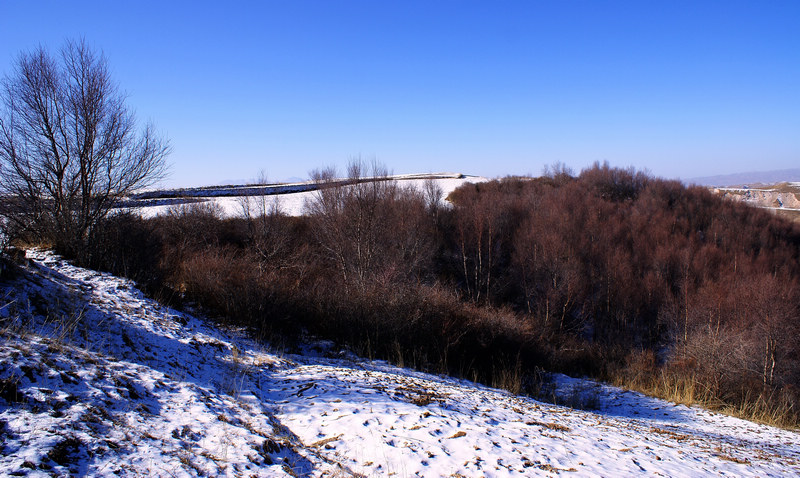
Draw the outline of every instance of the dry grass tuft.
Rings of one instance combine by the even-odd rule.
[[[524,423],[529,426],[538,426],[555,431],[566,432],[572,431],[569,427],[560,424],[554,423],[549,423],[537,421],[528,421]]]

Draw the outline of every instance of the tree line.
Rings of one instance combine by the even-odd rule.
[[[653,177],[638,171],[596,164],[576,175],[559,167],[540,178],[508,178],[462,186],[445,199],[433,181],[418,189],[404,187],[389,178],[384,166],[356,161],[348,167],[347,182],[336,181],[333,169],[313,173],[321,187],[302,217],[289,217],[274,208],[249,209],[246,217],[223,219],[213,206],[194,205],[148,221],[127,213],[108,218],[101,229],[105,232],[87,257],[90,265],[130,275],[166,300],[195,302],[223,321],[249,326],[257,335],[289,343],[309,334],[337,341],[365,354],[523,391],[528,376],[542,368],[604,379],[679,399],[741,408],[758,406],[758,412],[796,418],[800,369],[798,278],[800,274],[800,229],[770,213],[715,197],[705,189]]]

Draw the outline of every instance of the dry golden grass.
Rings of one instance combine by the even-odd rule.
[[[690,406],[698,406],[718,412],[755,422],[792,430],[800,428],[800,419],[790,400],[777,397],[769,397],[747,394],[736,403],[732,403],[724,401],[715,395],[696,377],[692,375],[683,375],[676,373],[669,373],[662,370],[654,375],[648,376],[639,375],[634,379],[622,375],[616,376],[612,381],[615,385],[675,403]]]

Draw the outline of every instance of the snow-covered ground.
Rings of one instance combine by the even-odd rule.
[[[716,194],[732,200],[745,202],[756,207],[778,210],[795,211],[800,210],[800,188],[797,183],[783,183],[770,187],[763,188],[751,187],[723,188],[713,188],[712,191]]]
[[[402,369],[383,362],[369,362],[324,345],[303,355],[281,354],[251,340],[239,331],[218,329],[201,319],[170,309],[145,298],[129,281],[72,266],[48,252],[32,251],[29,272],[11,284],[0,284],[0,476],[98,475],[103,476],[520,476],[568,474],[578,476],[787,476],[800,474],[800,434],[693,408],[689,408],[583,380],[556,377],[561,393],[590,393],[599,410],[583,411],[552,405],[464,381]]]
[[[311,182],[303,183],[257,186],[232,186],[210,187],[178,190],[152,191],[143,194],[137,203],[141,206],[137,209],[143,217],[152,217],[163,214],[177,206],[199,203],[218,207],[222,216],[227,217],[243,216],[245,206],[253,213],[257,214],[261,211],[270,211],[276,206],[282,213],[292,216],[303,215],[306,202],[315,194],[316,185]],[[414,187],[421,191],[426,180],[431,179],[441,188],[444,197],[460,186],[468,182],[475,183],[489,181],[485,177],[463,175],[456,173],[437,173],[431,174],[398,175],[392,177],[400,187]]]

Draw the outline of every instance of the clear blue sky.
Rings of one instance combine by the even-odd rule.
[[[41,44],[56,52],[66,38],[82,37],[108,56],[112,70],[141,120],[150,119],[173,141],[171,185],[201,185],[254,177],[263,169],[272,180],[306,176],[312,168],[345,164],[351,156],[376,157],[396,173],[450,171],[491,176],[542,172],[543,166],[560,160],[577,171],[597,160],[649,170],[657,176],[685,178],[715,174],[800,167],[800,1],[520,1],[314,1],[192,2],[0,0],[0,69],[7,74],[18,53]]]

